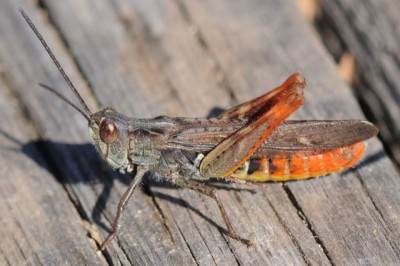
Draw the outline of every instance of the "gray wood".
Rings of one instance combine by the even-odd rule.
[[[334,0],[336,1],[322,1],[323,20],[327,27],[331,27],[337,35],[327,40],[328,46],[332,47],[332,41],[340,39],[343,45],[342,49],[348,50],[355,58],[357,66],[356,81],[359,95],[375,118],[380,128],[380,135],[396,161],[400,165],[400,125],[399,121],[400,113],[400,77],[399,73],[400,47],[400,31],[398,26],[400,22],[400,2],[395,0],[375,1],[362,1]]]
[[[12,87],[0,80],[0,110],[1,114],[0,143],[0,167],[1,171],[0,184],[0,235],[1,239],[0,252],[0,260],[2,265],[8,264],[15,265],[29,264],[33,265],[46,264],[59,265],[67,262],[73,264],[105,264],[105,258],[97,254],[94,242],[87,237],[87,231],[77,210],[69,198],[67,192],[52,174],[48,172],[49,167],[48,162],[42,153],[34,143],[38,141],[38,137],[32,124],[24,114],[10,89]]]
[[[399,231],[399,174],[382,151],[382,145],[376,140],[370,141],[367,162],[355,170],[322,178],[296,182],[270,184],[266,191],[259,189],[254,191],[235,185],[238,190],[220,189],[220,195],[237,231],[257,243],[256,247],[248,248],[225,235],[223,222],[214,201],[193,191],[181,190],[149,180],[143,191],[136,191],[123,215],[122,224],[117,238],[105,252],[98,251],[98,245],[106,236],[115,213],[115,208],[129,180],[104,166],[88,143],[86,123],[79,114],[36,85],[39,81],[60,89],[69,99],[73,97],[41,46],[17,12],[15,2],[10,0],[0,3],[0,33],[3,37],[0,46],[0,58],[4,71],[1,93],[5,103],[0,106],[10,113],[7,124],[13,124],[13,128],[1,126],[2,131],[18,132],[23,145],[38,137],[45,140],[32,148],[39,153],[18,154],[19,160],[14,159],[11,151],[1,148],[8,161],[0,163],[2,171],[8,166],[19,171],[6,173],[19,178],[7,179],[18,193],[13,195],[0,191],[5,203],[1,203],[2,217],[14,217],[12,221],[1,227],[0,235],[9,235],[14,242],[8,241],[1,245],[0,256],[12,265],[15,255],[22,263],[29,253],[39,262],[106,263],[170,265],[193,264],[209,265],[262,264],[339,264],[352,263],[399,264],[399,247],[397,242]],[[122,112],[137,117],[149,117],[157,115],[206,116],[214,107],[227,108],[236,103],[250,99],[278,85],[292,72],[300,70],[308,79],[305,106],[292,117],[318,119],[363,118],[360,110],[349,89],[339,77],[336,69],[311,27],[299,14],[296,6],[288,1],[150,1],[122,0],[113,2],[98,0],[94,1],[45,1],[46,13],[28,3],[18,4],[29,14],[50,45],[92,110],[109,104]],[[13,213],[6,203],[32,204],[31,214],[46,207],[47,213],[38,211],[38,217],[31,221],[26,214]],[[30,236],[12,229],[19,226],[21,231],[33,230],[42,241],[38,244],[19,247],[14,243],[26,243]],[[45,182],[29,186],[30,192],[21,183],[26,179],[33,182],[41,170]],[[50,193],[45,202],[30,200],[24,196],[36,191],[38,195]],[[31,169],[25,177],[20,174],[25,165]],[[7,146],[11,142],[2,134],[0,138]],[[56,231],[50,237],[46,227]]]

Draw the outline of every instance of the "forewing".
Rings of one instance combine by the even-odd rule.
[[[259,158],[281,159],[291,157],[303,157],[323,153],[334,149],[352,145],[359,142],[364,141],[376,135],[378,131],[374,125],[367,121],[353,120],[339,120],[335,121],[317,120],[310,120],[306,121],[287,121],[277,128],[271,135],[260,147],[254,154],[254,157]]]

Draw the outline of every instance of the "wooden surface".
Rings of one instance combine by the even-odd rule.
[[[363,115],[351,91],[340,78],[336,67],[312,27],[300,13],[295,1],[144,1],[128,0],[104,1],[43,1],[41,8],[32,5],[32,1],[3,0],[0,4],[0,60],[1,66],[0,93],[0,238],[0,264],[89,264],[182,265],[333,264],[392,265],[400,263],[400,176],[376,138],[369,142],[367,156],[358,168],[344,173],[311,180],[269,184],[267,191],[220,189],[220,195],[237,232],[257,243],[257,247],[249,248],[226,236],[222,219],[213,201],[193,191],[176,189],[166,184],[148,180],[130,201],[124,214],[117,241],[113,241],[106,252],[99,252],[99,244],[106,236],[115,212],[115,208],[130,179],[105,167],[90,144],[85,120],[76,112],[36,84],[42,82],[57,88],[69,98],[74,98],[41,46],[17,11],[17,6],[22,7],[31,17],[92,109],[107,105],[134,117],[150,117],[162,114],[173,116],[205,116],[215,108],[226,108],[259,95],[279,84],[293,72],[300,71],[307,77],[306,104],[291,118],[312,119],[362,119]]]
[[[399,166],[400,164],[400,76],[400,28],[400,18],[399,14],[400,2],[395,0],[376,1],[364,0],[349,1],[345,0],[337,0],[335,1],[322,1],[322,16],[324,23],[328,24],[335,36],[335,40],[341,40],[341,46],[335,46],[329,37],[327,44],[335,55],[341,49],[350,53],[355,57],[357,77],[354,81],[357,95],[363,102],[366,108],[380,128],[380,135],[385,143],[387,149]]]

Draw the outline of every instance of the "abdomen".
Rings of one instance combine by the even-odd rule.
[[[310,178],[340,172],[355,166],[365,153],[366,148],[364,142],[360,142],[353,145],[348,146],[331,150],[324,153],[297,157],[294,155],[289,158],[271,159],[267,158],[251,159],[233,173],[232,177],[248,181],[280,181]]]

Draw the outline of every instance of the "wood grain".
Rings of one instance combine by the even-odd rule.
[[[59,264],[211,265],[298,264],[399,264],[400,176],[376,139],[369,141],[369,153],[359,168],[344,173],[311,180],[283,183],[271,183],[266,191],[233,185],[219,191],[235,230],[258,244],[252,249],[226,236],[223,222],[216,205],[211,199],[192,191],[176,189],[167,184],[149,179],[134,195],[124,212],[117,240],[104,253],[98,250],[100,242],[106,237],[115,213],[115,208],[130,179],[105,167],[89,143],[86,121],[79,114],[35,84],[42,82],[58,89],[69,98],[73,97],[43,49],[19,14],[14,0],[4,0],[0,5],[0,35],[5,36],[0,44],[0,59],[3,72],[0,81],[0,109],[2,116],[0,127],[1,176],[0,181],[0,235],[3,240],[0,249],[0,260],[10,264],[32,263]],[[43,35],[92,110],[105,106],[111,106],[126,114],[137,117],[150,117],[162,114],[173,116],[205,116],[215,108],[226,108],[259,95],[278,85],[293,72],[300,71],[307,77],[306,104],[292,117],[306,119],[359,119],[363,116],[350,90],[340,78],[336,67],[312,28],[300,14],[296,5],[289,1],[154,1],[119,0],[112,2],[104,0],[88,1],[43,1],[42,9],[28,1],[18,3],[32,19]]]
[[[400,107],[400,78],[399,74],[400,68],[399,64],[400,56],[400,32],[398,27],[400,20],[398,15],[400,8],[400,2],[395,0],[377,1],[350,1],[337,0],[333,1],[322,1],[322,14],[321,19],[327,29],[334,33],[325,41],[334,54],[341,54],[340,49],[349,53],[354,57],[356,64],[356,74],[354,80],[357,95],[362,101],[372,117],[374,117],[380,129],[380,135],[387,149],[396,162],[400,165],[400,125],[399,121]],[[333,43],[340,43],[339,47]]]

